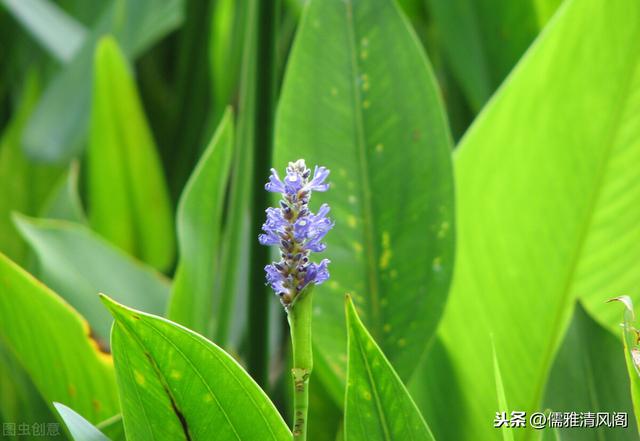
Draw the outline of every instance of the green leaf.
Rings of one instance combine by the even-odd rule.
[[[328,202],[336,227],[328,234],[326,255],[331,261],[331,280],[318,288],[314,326],[318,372],[323,377],[336,400],[341,400],[345,371],[345,338],[343,326],[342,297],[349,291],[362,312],[363,319],[402,378],[408,378],[426,347],[439,320],[446,298],[453,261],[453,197],[450,158],[451,142],[436,85],[423,49],[393,0],[375,0],[364,2],[314,0],[306,8],[294,43],[280,100],[276,126],[275,167],[281,171],[288,161],[304,158],[309,165],[326,165],[331,171],[329,192],[315,195],[313,203]]]
[[[19,103],[10,121],[4,130],[0,139],[0,250],[18,263],[25,264],[27,256],[27,247],[15,229],[11,219],[11,212],[16,211],[29,214],[36,214],[40,209],[51,187],[62,171],[57,167],[48,166],[31,162],[23,153],[20,144],[20,138],[28,118],[36,104],[40,88],[37,76],[33,70],[27,76]]]
[[[625,362],[620,353],[621,342],[611,333],[596,323],[578,302],[571,324],[556,358],[547,384],[544,402],[546,407],[563,412],[625,412],[631,416],[632,408]],[[561,439],[570,441],[609,440],[638,440],[638,431],[634,420],[630,418],[628,429],[604,427],[577,429],[559,429]]]
[[[107,437],[83,417],[70,408],[60,403],[55,402],[53,404],[58,412],[75,441],[110,441]]]
[[[464,421],[468,418],[464,402],[466,395],[461,389],[456,377],[455,368],[449,349],[444,346],[440,337],[436,337],[416,369],[416,372],[407,386],[412,397],[425,417],[435,438],[439,440],[457,440],[462,438],[463,430],[459,422]],[[494,417],[497,407],[487,413],[488,418]],[[489,419],[487,424],[492,423]],[[455,408],[455,412],[450,411]]]
[[[125,1],[117,0],[110,3],[75,56],[50,82],[29,121],[22,139],[25,148],[29,156],[43,161],[60,163],[65,162],[82,152],[87,133],[91,104],[92,61],[97,41],[105,34],[114,33],[127,54],[134,59],[156,41],[178,26],[182,20],[183,0],[145,0]],[[65,104],[64,111],[60,111],[60,102]]]
[[[64,403],[76,409],[94,423],[105,419],[117,413],[119,406],[111,356],[102,352],[90,335],[90,330],[86,322],[77,312],[50,290],[0,253],[0,337],[23,367],[44,399],[50,406],[53,401]]]
[[[214,291],[220,279],[219,261],[223,214],[233,148],[233,122],[229,109],[224,115],[217,130],[185,187],[178,206],[177,225],[180,258],[174,282],[168,317],[204,335],[210,334],[211,318],[219,315],[214,313]],[[221,292],[217,290],[217,302],[219,307],[220,296],[233,296],[234,292]],[[230,311],[220,311],[217,307],[219,314],[228,314]]]
[[[498,400],[498,412],[507,412],[507,415],[510,415],[510,409],[508,405],[500,368],[497,353],[493,347],[493,361],[496,392]],[[500,429],[503,437],[503,441],[514,441],[513,429],[507,426],[502,426]]]
[[[25,28],[44,47],[59,61],[65,63],[71,60],[86,39],[87,31],[83,25],[70,16],[55,3],[48,0],[1,0],[4,5]]]
[[[438,41],[449,61],[452,69],[462,87],[473,110],[477,112],[493,93],[528,47],[561,0],[524,0],[514,1],[492,0],[429,0],[430,10],[441,37]]]
[[[622,292],[640,298],[640,187],[640,168],[628,166],[640,162],[640,93],[639,46],[635,43],[640,37],[640,3],[634,1],[568,0],[463,138],[455,159],[458,230],[457,263],[450,301],[441,328],[443,340],[453,359],[457,377],[467,397],[464,435],[456,439],[493,440],[500,436],[487,422],[487,415],[495,412],[496,402],[493,392],[490,332],[494,335],[496,349],[500,354],[505,390],[514,408],[529,412],[539,408],[552,361],[568,324],[575,298],[581,298],[590,314],[608,328],[617,328],[616,310],[603,304],[613,293]],[[530,432],[520,432],[515,439],[530,439]]]
[[[425,441],[434,439],[427,425],[404,385],[383,353],[360,319],[351,299],[348,295],[345,303],[348,332],[348,362],[347,385],[345,404],[344,437],[345,441],[408,440],[416,440]]]
[[[99,43],[96,50],[94,91],[90,140],[88,155],[88,194],[90,202],[89,217],[92,228],[112,242],[131,254],[161,270],[166,270],[173,262],[175,249],[172,212],[167,188],[151,131],[147,123],[134,80],[126,60],[113,37],[105,37]]]
[[[116,320],[112,335],[112,344],[123,411],[124,424],[128,440],[228,439],[233,440],[291,440],[291,434],[278,412],[265,394],[231,356],[198,334],[164,319],[129,309],[103,296],[104,302]]]
[[[221,266],[221,293],[234,292],[234,296],[221,296],[220,311],[228,311],[219,315],[215,337],[220,346],[239,345],[246,328],[246,313],[249,287],[247,281],[247,275],[251,252],[250,246],[255,244],[256,237],[251,227],[251,200],[254,171],[254,147],[255,100],[257,49],[256,24],[257,18],[256,1],[236,2],[237,20],[243,24],[238,26],[243,33],[241,40],[243,44],[240,74],[234,154],[232,167],[228,207],[222,241]]]
[[[82,225],[60,220],[34,219],[16,215],[16,225],[23,236],[31,245],[39,260],[41,279],[63,297],[87,318],[96,336],[107,344],[112,320],[110,315],[103,308],[98,297],[99,292],[109,293],[117,299],[153,313],[162,314],[165,310],[169,292],[169,283],[162,275],[136,261]]]
[[[75,161],[71,163],[68,169],[58,181],[45,203],[44,207],[41,211],[41,217],[65,220],[82,224],[88,224],[82,205],[78,191],[79,167],[79,163]]]
[[[0,421],[7,422],[23,422],[27,424],[40,423],[46,421],[55,421],[56,417],[52,413],[50,408],[36,388],[25,370],[7,346],[0,340]]]

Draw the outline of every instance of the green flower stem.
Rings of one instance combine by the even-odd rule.
[[[309,394],[309,380],[313,367],[311,323],[312,319],[312,297],[313,285],[300,294],[289,309],[288,317],[292,342],[293,358],[293,367],[292,371],[294,384],[294,417],[292,430],[294,441],[306,441]]]

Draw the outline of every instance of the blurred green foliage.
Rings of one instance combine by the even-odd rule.
[[[640,4],[635,0],[84,0],[0,0],[0,422],[61,422],[62,436],[71,439],[202,439],[284,440],[292,437],[284,422],[292,419],[286,322],[276,299],[264,285],[263,268],[271,256],[256,240],[270,196],[262,190],[270,169],[299,158],[331,169],[331,191],[316,198],[330,204],[336,225],[327,238],[332,278],[314,292],[314,374],[311,381],[310,440],[432,440],[637,439],[638,379],[630,311],[620,333],[621,308],[603,302],[621,294],[640,304]],[[491,421],[497,411],[629,412],[629,429],[595,431],[494,429]],[[100,303],[99,291],[114,299]]]

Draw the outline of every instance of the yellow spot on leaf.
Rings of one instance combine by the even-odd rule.
[[[441,257],[437,257],[433,259],[432,266],[433,270],[437,272],[441,271],[442,267],[442,261]]]
[[[443,221],[437,234],[438,239],[439,238],[444,238],[446,235],[449,229],[449,223],[445,221],[444,223]]]
[[[349,227],[354,228],[356,227],[357,223],[355,216],[351,215],[350,214],[347,218],[347,223]]]
[[[362,60],[366,60],[368,57],[368,51],[364,49],[360,52],[360,57]]]
[[[382,233],[382,252],[379,260],[379,264],[380,268],[384,270],[388,268],[389,264],[392,254],[390,247],[390,234],[386,231]]]
[[[375,147],[375,151],[378,153],[382,153],[384,149],[384,145],[382,143],[378,143]]]
[[[353,242],[353,246],[354,250],[358,253],[361,253],[363,250],[363,245],[358,242]]]
[[[211,394],[207,393],[204,397],[204,402],[208,403],[214,400],[213,399],[213,398]]]
[[[178,380],[182,378],[182,374],[180,371],[173,369],[170,373],[170,377],[176,380]]]
[[[405,347],[407,343],[405,339],[403,338],[402,338],[398,340],[398,346],[403,347]]]
[[[383,327],[383,331],[387,333],[391,331],[391,325],[387,323]]]
[[[68,392],[71,397],[75,397],[77,393],[76,387],[72,384],[69,384],[68,388]]]
[[[362,106],[365,110],[366,109],[370,108],[371,104],[369,100],[364,100],[362,104]]]
[[[140,372],[136,371],[134,371],[134,376],[136,383],[140,385],[141,386],[145,384],[145,378]]]

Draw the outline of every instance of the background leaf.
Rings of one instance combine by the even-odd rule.
[[[211,318],[220,320],[220,316],[232,312],[219,310],[220,296],[234,296],[235,292],[219,292],[219,284],[222,277],[219,264],[223,214],[233,148],[233,123],[231,114],[228,110],[224,115],[216,132],[184,189],[178,208],[177,224],[180,258],[174,281],[171,301],[168,317],[204,335],[211,335]],[[218,282],[218,289],[216,293],[217,313],[214,315],[214,292]]]
[[[236,362],[222,350],[196,333],[163,319],[128,309],[105,298],[105,303],[116,319],[113,335],[113,346],[123,409],[125,427],[129,440],[166,439],[181,439],[202,440],[215,438],[245,440],[291,440],[291,434],[281,417],[266,395]]]
[[[479,111],[510,71],[537,35],[561,0],[526,0],[514,1],[492,0],[428,0],[429,5],[439,36],[439,42],[456,77],[464,90],[471,107],[475,112]]]
[[[62,296],[85,316],[91,325],[96,336],[107,346],[112,321],[111,317],[101,304],[98,297],[99,292],[109,293],[115,298],[129,303],[152,313],[163,314],[165,310],[170,288],[168,280],[151,268],[143,265],[110,244],[82,225],[60,220],[33,219],[17,215],[16,222],[19,230],[32,247],[38,258],[40,267],[39,273],[42,280]]]
[[[160,270],[166,270],[173,262],[175,250],[172,210],[167,188],[151,131],[148,126],[133,78],[124,56],[114,39],[107,37],[100,41],[96,50],[94,96],[92,111],[90,146],[88,154],[88,169],[89,217],[92,228],[112,242]]]
[[[451,143],[436,86],[428,63],[418,41],[393,1],[373,0],[367,2],[311,1],[303,17],[292,51],[280,100],[276,128],[275,167],[281,171],[288,161],[304,158],[309,165],[323,165],[331,169],[331,190],[313,199],[330,204],[336,225],[327,238],[327,256],[331,261],[331,281],[319,287],[315,305],[314,334],[317,372],[323,377],[336,400],[340,400],[345,373],[345,338],[342,317],[342,298],[349,291],[362,312],[363,319],[402,378],[408,378],[422,354],[439,319],[446,298],[453,261],[453,198],[450,163]]]
[[[102,352],[90,335],[90,330],[85,320],[73,309],[55,294],[0,253],[0,337],[27,372],[37,389],[52,410],[52,401],[64,403],[76,409],[94,423],[101,421],[117,413],[119,407],[111,356]]]
[[[406,440],[435,440],[419,411],[402,382],[360,319],[351,298],[347,296],[346,311],[348,331],[348,362],[347,385],[345,404],[344,437],[345,441]]]
[[[594,321],[579,303],[577,303],[571,324],[555,359],[546,388],[544,404],[555,411],[570,412],[625,412],[632,415],[632,405],[629,394],[629,381],[626,375],[626,367],[624,359],[620,355],[621,342],[613,335]],[[611,440],[638,440],[638,430],[632,417],[628,419],[628,429],[603,427],[574,429],[559,429],[561,438],[568,441]]]
[[[67,14],[55,3],[48,0],[2,0],[3,4],[46,49],[59,61],[65,63],[71,60],[86,39],[87,31],[83,25]]]
[[[34,164],[28,161],[21,149],[20,138],[27,120],[33,109],[39,95],[40,88],[37,74],[32,70],[26,79],[18,106],[12,118],[3,131],[0,141],[0,250],[12,259],[21,264],[27,264],[27,249],[26,245],[17,232],[11,219],[11,212],[16,211],[28,214],[36,214],[40,209],[52,185],[58,178],[61,172],[60,168],[38,164]]]
[[[487,414],[495,411],[489,333],[493,333],[511,406],[530,412],[539,408],[551,364],[569,321],[574,298],[581,298],[590,314],[608,327],[618,327],[615,310],[602,304],[612,293],[625,292],[637,298],[640,290],[640,180],[638,167],[628,167],[640,158],[639,125],[640,72],[637,68],[639,46],[634,43],[640,34],[640,4],[634,1],[607,2],[600,0],[568,1],[464,137],[455,159],[458,221],[458,242],[456,275],[441,334],[453,360],[455,373],[465,394],[468,417],[463,436],[451,439],[495,440],[500,435],[488,425]],[[532,433],[520,432],[515,439],[530,439]],[[617,109],[603,116],[602,109]]]
[[[96,42],[105,34],[114,33],[128,55],[134,57],[141,53],[157,40],[179,25],[182,20],[182,0],[116,0],[110,2],[82,46],[71,61],[51,80],[28,123],[22,141],[29,156],[43,161],[61,163],[66,162],[83,151],[89,121],[91,98],[92,61]],[[65,103],[65,112],[60,112],[60,103]]]

